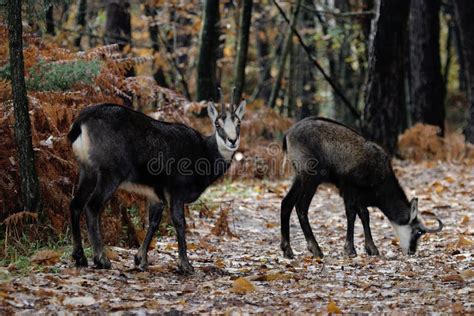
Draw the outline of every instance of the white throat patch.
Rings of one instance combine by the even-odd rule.
[[[411,226],[409,224],[405,225],[399,225],[393,222],[391,222],[392,225],[397,236],[399,240],[399,243],[403,253],[404,254],[406,255],[408,253],[410,245],[411,234],[412,230]]]

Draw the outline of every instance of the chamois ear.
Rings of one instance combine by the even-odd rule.
[[[418,211],[418,200],[417,198],[413,198],[410,202],[410,218],[409,223],[410,223],[417,217]]]
[[[218,116],[218,113],[216,108],[213,102],[209,102],[207,108],[208,114],[210,118],[213,123],[215,122]]]
[[[244,99],[239,105],[238,107],[234,112],[239,119],[242,120],[243,117],[245,112],[246,102]]]

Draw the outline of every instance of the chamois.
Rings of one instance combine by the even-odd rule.
[[[368,255],[380,255],[373,241],[369,223],[369,214],[367,207],[374,206],[380,209],[390,221],[400,242],[403,254],[414,254],[420,237],[426,233],[435,233],[441,231],[443,223],[438,219],[439,226],[435,229],[429,229],[424,226],[418,213],[418,205],[416,197],[409,202],[394,173],[388,155],[380,146],[367,140],[356,131],[340,123],[324,118],[309,117],[298,122],[287,131],[283,141],[283,148],[296,173],[291,187],[281,204],[281,248],[285,257],[292,258],[293,252],[290,245],[289,226],[290,215],[294,206],[310,252],[316,257],[324,256],[312,232],[308,219],[308,208],[319,184],[324,182],[336,185],[344,201],[347,220],[347,232],[344,250],[349,257],[357,256],[354,244],[354,224],[357,214],[362,222],[365,238],[365,249]]]
[[[80,214],[85,209],[89,239],[93,249],[93,261],[96,268],[111,268],[111,263],[105,254],[99,226],[101,211],[105,204],[118,188],[145,195],[149,202],[149,225],[145,239],[135,256],[135,266],[144,271],[148,268],[147,251],[153,236],[160,223],[165,206],[169,206],[172,222],[176,231],[179,250],[178,271],[190,275],[194,270],[188,259],[186,250],[184,204],[196,201],[205,189],[224,174],[229,167],[240,142],[240,124],[244,115],[246,102],[242,101],[236,109],[234,101],[228,111],[222,103],[220,115],[212,102],[208,103],[207,111],[214,127],[212,135],[205,137],[194,129],[182,124],[159,121],[134,110],[115,104],[104,104],[89,106],[82,111],[73,124],[68,136],[80,168],[78,187],[70,205],[70,210],[73,244],[72,256],[77,266],[87,266],[88,263],[83,251],[80,228]]]

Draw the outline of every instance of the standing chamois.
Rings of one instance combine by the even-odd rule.
[[[372,239],[367,207],[372,206],[378,207],[390,221],[399,239],[401,248],[404,254],[414,254],[420,237],[426,233],[435,233],[441,231],[443,224],[438,218],[439,227],[435,229],[428,229],[422,223],[418,213],[417,199],[408,200],[393,171],[387,154],[380,146],[367,140],[354,130],[339,123],[325,118],[307,118],[297,123],[288,130],[283,142],[283,147],[295,171],[293,184],[281,204],[281,248],[285,257],[292,258],[293,254],[290,244],[289,227],[290,216],[294,205],[310,252],[316,257],[324,256],[312,232],[308,219],[308,209],[319,184],[326,182],[337,186],[344,201],[347,220],[347,235],[344,249],[348,256],[356,256],[354,244],[354,224],[357,214],[362,222],[365,238],[365,249],[368,255],[380,255]]]
[[[80,227],[80,215],[84,208],[86,214],[89,239],[93,249],[93,261],[96,268],[110,268],[111,264],[105,254],[99,226],[101,212],[105,204],[116,190],[120,188],[146,196],[149,202],[149,226],[144,240],[135,257],[135,265],[142,270],[148,269],[147,250],[154,234],[160,223],[165,205],[169,207],[172,221],[176,231],[179,250],[178,268],[181,273],[190,274],[195,271],[188,260],[186,251],[184,205],[198,199],[205,189],[224,174],[230,166],[234,154],[240,144],[240,126],[244,113],[246,104],[243,100],[236,109],[234,101],[228,111],[222,103],[220,115],[213,103],[209,103],[207,110],[214,127],[214,133],[206,138],[197,131],[183,124],[158,121],[138,112],[116,104],[104,104],[91,106],[84,109],[75,121],[68,136],[80,167],[80,173],[77,191],[70,205],[70,209],[73,243],[73,258],[77,266],[87,266],[87,260],[82,247]]]

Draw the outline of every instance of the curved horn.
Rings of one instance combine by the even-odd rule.
[[[235,107],[237,103],[236,96],[236,91],[237,91],[235,86],[234,85],[232,92],[232,98],[231,102],[232,112],[236,111],[235,110]]]
[[[225,113],[225,105],[223,101],[222,103],[222,91],[220,86],[217,87],[218,93],[218,97],[217,95],[218,100],[218,104],[219,102],[221,106],[221,113]]]
[[[436,233],[441,231],[444,226],[444,225],[440,219],[436,217],[436,219],[438,222],[438,228],[432,229],[426,228],[422,223],[422,229],[428,233]]]
[[[218,102],[222,102],[222,90],[220,86],[218,88],[217,86],[218,94]]]

